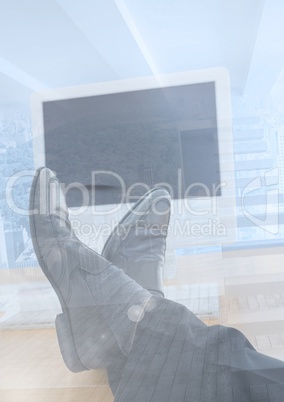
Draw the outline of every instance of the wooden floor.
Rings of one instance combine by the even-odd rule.
[[[98,402],[109,402],[113,401],[113,397],[107,381],[106,373],[102,370],[94,370],[81,373],[71,373],[65,366],[61,357],[57,341],[56,334],[54,329],[42,329],[38,330],[0,330],[0,342],[1,346],[0,355],[1,366],[0,367],[0,401],[7,402],[53,402],[57,401],[66,402],[76,401],[85,402],[89,401]]]

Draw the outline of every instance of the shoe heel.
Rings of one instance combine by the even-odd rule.
[[[88,370],[82,363],[78,355],[75,344],[73,338],[71,328],[69,322],[68,316],[63,313],[56,317],[55,323],[60,350],[64,361],[69,370],[75,373]]]

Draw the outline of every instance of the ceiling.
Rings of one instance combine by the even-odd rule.
[[[250,92],[267,94],[279,86],[283,86],[284,46],[284,2],[280,0],[198,0],[80,0],[0,0],[0,102],[2,106],[10,104],[29,104],[31,92],[47,88],[70,86],[156,74],[222,66],[229,70],[233,93],[242,95]]]

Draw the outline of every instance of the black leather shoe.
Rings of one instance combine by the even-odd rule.
[[[155,295],[164,296],[163,289],[163,273],[162,269],[166,247],[166,240],[168,227],[170,216],[170,194],[163,188],[154,188],[145,194],[122,219],[115,228],[107,240],[102,252],[102,256],[120,268],[140,285]]]
[[[63,313],[56,317],[56,328],[60,347],[63,358],[67,366],[71,371],[76,372],[94,368],[108,366],[116,357],[119,352],[116,340],[110,328],[106,323],[96,300],[97,291],[93,290],[97,286],[95,281],[92,289],[90,277],[98,278],[112,264],[80,242],[72,231],[68,216],[68,209],[65,202],[65,198],[55,174],[47,168],[40,168],[36,173],[33,181],[30,198],[30,225],[31,235],[35,252],[40,265],[44,273],[53,287],[60,301]],[[106,272],[106,276],[110,274]]]

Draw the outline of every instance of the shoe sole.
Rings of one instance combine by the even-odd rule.
[[[55,321],[55,325],[59,344],[62,356],[65,363],[71,372],[79,372],[89,370],[82,363],[77,352],[75,342],[73,336],[67,305],[62,297],[60,292],[50,273],[48,268],[43,259],[37,241],[34,215],[32,214],[29,219],[30,223],[30,229],[34,250],[40,266],[42,270],[52,286],[60,302],[63,313],[57,316]],[[41,171],[46,168],[38,168],[36,171],[31,188],[29,205],[30,211],[34,211],[34,203],[36,190]]]

